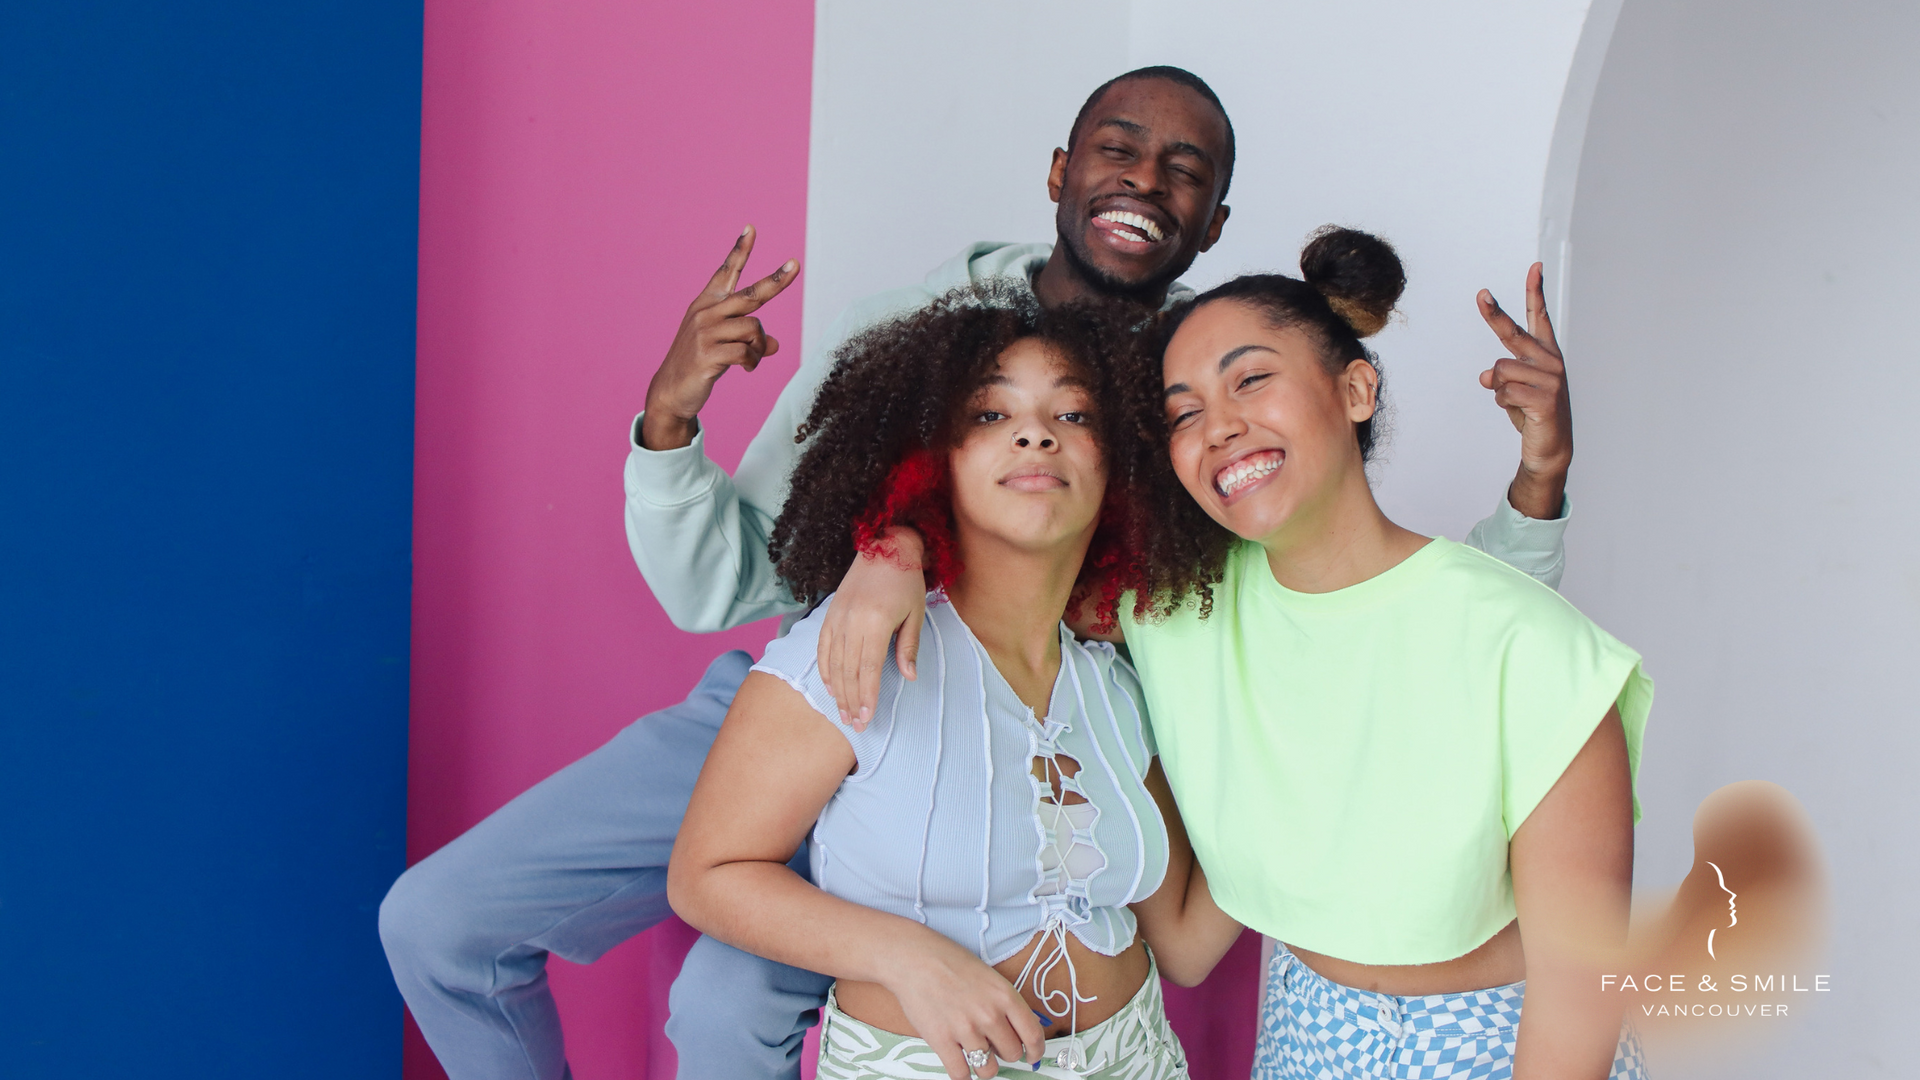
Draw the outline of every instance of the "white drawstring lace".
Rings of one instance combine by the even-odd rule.
[[[1075,1072],[1089,1071],[1084,1048],[1078,1037],[1077,1007],[1079,1003],[1096,1001],[1098,996],[1081,996],[1078,991],[1076,971],[1067,947],[1067,928],[1063,914],[1057,913],[1042,930],[1031,954],[1014,985],[1017,991],[1029,986],[1048,1014],[1056,1019],[1067,1019],[1070,1030],[1067,1046],[1055,1058],[1056,1067]],[[1050,976],[1063,962],[1067,967],[1068,989],[1046,989]]]

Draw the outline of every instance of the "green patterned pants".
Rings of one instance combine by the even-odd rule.
[[[1000,1074],[1004,1077],[1038,1076],[1054,1080],[1184,1080],[1188,1076],[1184,1051],[1166,1020],[1157,965],[1152,965],[1144,985],[1117,1014],[1074,1035],[1048,1039],[1043,1063],[1039,1066],[1000,1060]],[[843,1014],[830,991],[822,1023],[821,1051],[817,1066],[818,1080],[947,1080],[944,1067],[925,1040],[883,1031]]]

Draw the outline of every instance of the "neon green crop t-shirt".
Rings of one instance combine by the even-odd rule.
[[[1237,920],[1287,943],[1359,964],[1432,964],[1462,956],[1486,941],[1516,916],[1508,864],[1508,840],[1571,762],[1611,706],[1618,705],[1635,780],[1652,691],[1637,654],[1596,626],[1557,593],[1482,552],[1437,538],[1397,566],[1358,585],[1324,594],[1295,593],[1274,580],[1261,546],[1248,542],[1235,548],[1207,619],[1186,608],[1159,622],[1128,621],[1124,631],[1144,688],[1163,765],[1217,903]]]

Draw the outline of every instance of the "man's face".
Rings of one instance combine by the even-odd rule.
[[[1193,90],[1165,79],[1146,78],[1123,82],[1110,88],[1089,112],[1071,154],[1056,149],[1049,181],[1050,195],[1057,204],[1057,232],[1068,259],[1091,286],[1119,295],[1154,294],[1170,284],[1216,241],[1229,210],[1217,201],[1227,145],[1227,124],[1218,110]]]

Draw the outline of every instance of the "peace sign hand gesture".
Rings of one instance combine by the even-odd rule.
[[[1563,360],[1544,301],[1541,263],[1535,262],[1529,270],[1526,285],[1527,328],[1523,331],[1485,289],[1477,297],[1482,316],[1512,356],[1497,359],[1491,368],[1480,375],[1481,386],[1494,391],[1494,401],[1505,409],[1521,437],[1521,463],[1508,496],[1513,507],[1526,516],[1542,519],[1559,518],[1573,450],[1571,410]]]
[[[797,261],[790,259],[769,275],[744,290],[735,291],[754,243],[755,231],[750,225],[740,236],[715,274],[691,303],[661,365],[650,382],[641,433],[642,445],[655,451],[688,446],[698,429],[697,416],[711,395],[715,382],[733,365],[753,371],[761,359],[778,351],[779,344],[751,314],[786,288],[797,275]]]

